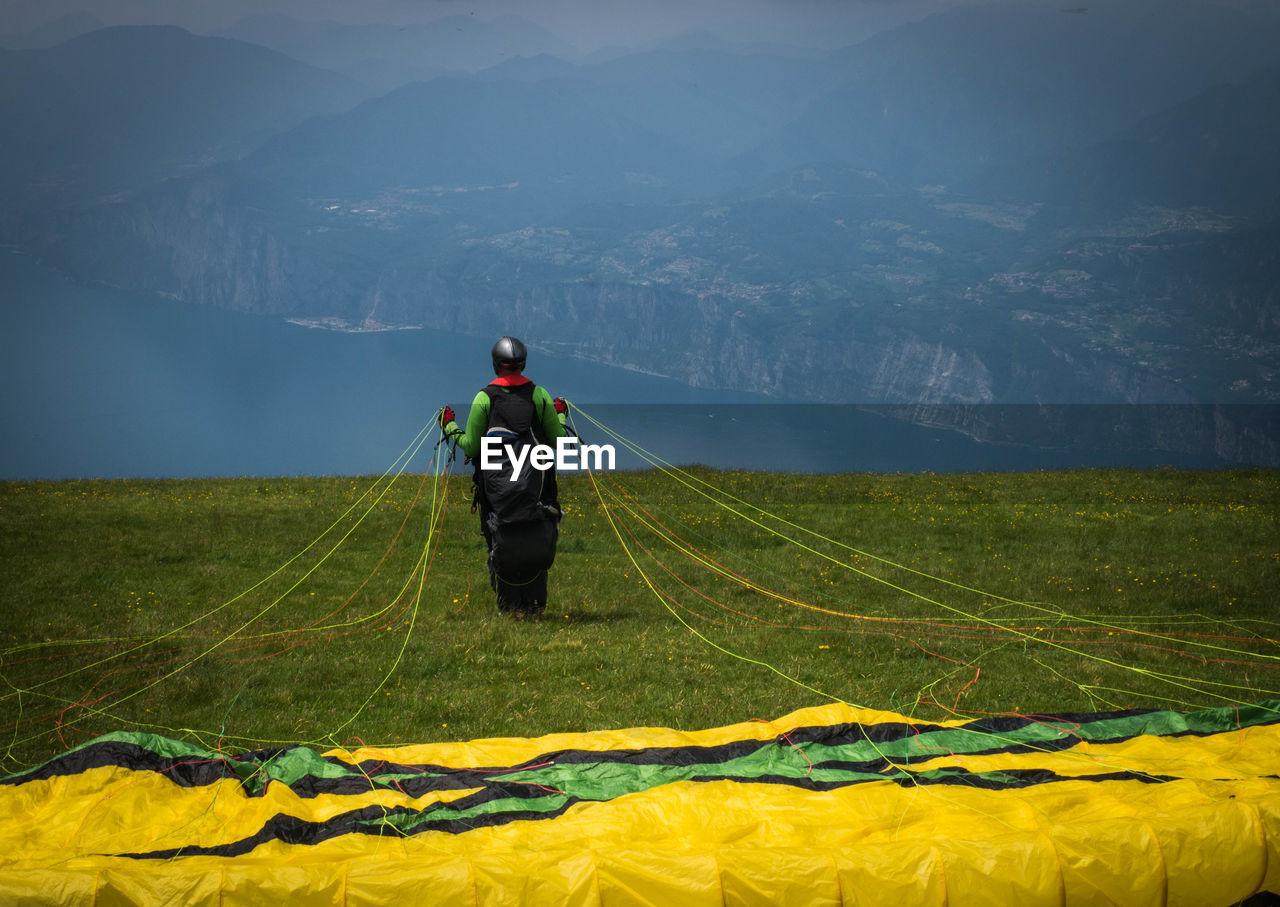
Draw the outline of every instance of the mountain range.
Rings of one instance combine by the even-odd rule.
[[[505,16],[489,22],[470,13],[448,16],[423,25],[388,25],[306,21],[283,15],[252,15],[215,34],[271,48],[307,64],[340,73],[368,87],[371,94],[381,94],[411,82],[459,72],[472,72],[498,65],[508,57],[544,54],[566,57],[577,55],[573,47],[539,26],[517,16]]]
[[[197,36],[175,27],[109,27],[83,34],[49,49],[0,50],[0,180],[9,208],[69,201],[89,202],[244,155],[272,135],[295,126],[316,114],[346,110],[362,96],[358,85],[341,75],[307,66],[276,52],[248,43]]]
[[[221,38],[162,28],[103,28],[51,48],[0,51],[0,145],[5,185],[4,242],[80,279],[333,326],[429,325],[487,336],[508,330],[545,349],[674,377],[696,386],[748,389],[787,399],[877,403],[1093,402],[1269,402],[1280,398],[1280,260],[1280,119],[1280,23],[1241,11],[1182,0],[1118,0],[1082,14],[1027,3],[959,7],[831,53],[772,52],[693,42],[589,61],[518,21],[476,30],[503,62],[477,70],[475,34],[444,52],[439,30],[405,35],[401,51],[376,54],[399,39],[372,27],[351,44],[340,27],[248,20]]]

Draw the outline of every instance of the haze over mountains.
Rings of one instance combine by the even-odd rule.
[[[868,403],[1105,402],[1273,402],[1280,398],[1280,170],[1280,21],[1253,10],[1179,0],[1114,0],[1081,13],[1035,2],[958,7],[833,51],[737,45],[706,35],[640,51],[583,55],[545,28],[513,18],[398,28],[249,18],[213,37],[162,26],[95,29],[55,46],[0,51],[0,138],[5,243],[79,279],[338,327],[426,325],[483,336],[510,330],[541,348],[661,374],[698,386],[756,390],[788,399]]]
[[[303,65],[274,51],[246,43],[196,36],[173,26],[95,29],[49,49],[0,52],[0,151],[4,164],[0,173],[9,207],[27,202],[46,207],[51,200],[94,201],[109,193],[127,191],[246,154],[279,131],[297,125],[314,114],[345,110],[362,97],[362,88],[342,76]]]
[[[375,93],[384,93],[408,82],[500,64],[507,57],[547,54],[567,58],[578,54],[572,46],[539,26],[511,15],[489,22],[464,14],[444,17],[432,23],[419,25],[349,25],[332,22],[311,22],[281,15],[250,15],[216,34],[269,47],[309,64],[331,69],[364,83]]]

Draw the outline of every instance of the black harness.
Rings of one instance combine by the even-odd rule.
[[[530,447],[549,442],[533,400],[535,385],[531,382],[513,386],[489,384],[484,390],[490,401],[489,419],[485,439],[501,438],[500,461],[496,469],[482,470],[483,452],[475,459],[475,505],[480,508],[482,529],[488,546],[491,581],[500,589],[500,583],[520,585],[537,581],[554,562],[560,511],[554,463],[543,471],[533,467]],[[517,476],[512,464],[518,458],[524,464]]]
[[[550,445],[533,399],[536,384],[529,382],[513,386],[490,384],[483,389],[490,401],[486,438],[501,437],[502,443],[500,466],[497,470],[486,471],[481,468],[483,453],[474,459],[474,493],[472,510],[480,509],[483,523],[488,524],[492,516],[498,524],[517,523],[549,518],[559,519],[558,490],[553,466],[545,470],[536,470],[526,457],[521,474],[511,482],[510,456],[536,444]]]
[[[483,389],[490,401],[488,431],[501,430],[518,436],[529,432],[540,444],[548,444],[533,398],[536,385],[529,382],[519,385],[507,387],[490,384]]]

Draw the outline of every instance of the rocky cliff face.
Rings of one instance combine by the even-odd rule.
[[[43,216],[25,238],[40,256],[78,279],[160,294],[187,302],[267,315],[304,316],[315,312],[340,313],[350,308],[343,303],[356,289],[321,253],[285,239],[277,228],[267,223],[253,206],[228,204],[228,194],[241,191],[232,180],[214,173],[189,181],[167,184],[138,198],[69,212],[59,217]]]
[[[450,330],[487,336],[498,330],[538,339],[537,345],[558,353],[670,377],[699,388],[744,390],[779,397],[829,402],[870,401],[991,402],[998,398],[991,374],[975,351],[926,340],[910,331],[867,319],[855,324],[851,318],[823,333],[774,329],[737,309],[733,300],[712,296],[700,299],[665,287],[610,283],[584,283],[528,286],[509,298],[484,291],[483,286],[449,287],[438,273],[403,267],[380,274],[375,287],[363,297],[365,312],[393,322],[436,325]]]
[[[977,350],[926,338],[871,314],[847,315],[816,329],[764,320],[723,295],[698,297],[669,286],[602,281],[550,282],[503,280],[495,289],[483,274],[462,280],[423,256],[362,268],[323,252],[326,247],[282,239],[280,231],[254,216],[254,209],[225,203],[229,185],[213,175],[186,183],[183,190],[75,214],[46,227],[38,239],[44,257],[82,279],[161,294],[192,303],[290,317],[339,320],[348,324],[426,325],[489,337],[496,329],[539,340],[539,346],[564,354],[669,377],[696,387],[745,390],[778,397],[834,402],[993,402],[1003,393]],[[66,249],[93,250],[69,258]],[[90,244],[77,238],[90,235],[99,238]]]
[[[211,176],[186,184],[185,191],[75,214],[44,230],[39,241],[45,258],[83,279],[161,294],[192,303],[295,318],[331,319],[348,324],[426,325],[486,337],[499,330],[537,339],[536,344],[563,354],[666,376],[700,388],[745,390],[783,398],[828,402],[966,404],[1037,400],[1063,401],[1075,392],[1102,401],[1170,400],[1170,390],[1155,380],[1079,351],[1059,351],[1052,367],[1042,365],[1042,349],[982,343],[983,336],[926,336],[917,325],[903,324],[893,311],[851,310],[812,324],[740,307],[740,302],[722,295],[697,296],[668,285],[591,280],[568,282],[523,279],[517,274],[492,282],[484,272],[459,279],[448,264],[417,255],[379,264],[335,257],[331,245],[308,244],[306,226],[289,239],[254,215],[253,207],[225,204],[227,187]],[[59,252],[67,249],[91,250],[69,258]],[[86,234],[98,238],[93,243],[76,241]]]

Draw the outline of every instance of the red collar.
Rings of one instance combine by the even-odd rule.
[[[516,375],[501,376],[494,379],[490,384],[495,386],[504,387],[514,387],[532,383],[530,379],[521,374],[514,374]]]

